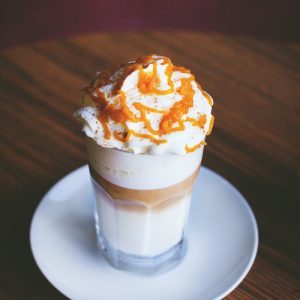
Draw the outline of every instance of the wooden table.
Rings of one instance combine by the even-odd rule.
[[[216,120],[213,134],[209,137],[205,155],[204,164],[228,178],[247,198],[257,218],[260,234],[260,243],[258,255],[251,271],[241,285],[226,299],[299,299],[300,293],[297,287],[297,275],[299,271],[299,191],[299,139],[300,51],[299,45],[241,37],[185,32],[144,32],[132,33],[96,34],[79,36],[61,41],[52,41],[4,49],[0,57],[1,73],[1,181],[2,185],[1,200],[1,253],[1,274],[0,299],[65,299],[45,278],[35,264],[29,247],[29,226],[34,211],[44,193],[59,179],[69,172],[86,163],[83,135],[72,114],[79,106],[80,89],[93,79],[96,72],[120,62],[125,62],[144,54],[157,53],[171,57],[175,63],[192,69],[198,80],[216,101],[213,110]]]

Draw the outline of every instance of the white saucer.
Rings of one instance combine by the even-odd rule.
[[[243,279],[251,268],[256,255],[258,244],[258,231],[254,215],[243,196],[228,182],[219,175],[206,168],[202,167],[194,189],[191,209],[190,222],[188,228],[188,247],[185,259],[174,269],[166,273],[155,276],[141,276],[114,269],[97,252],[93,213],[93,198],[87,166],[83,166],[64,177],[43,198],[34,215],[31,226],[30,239],[33,255],[40,269],[52,284],[69,298],[88,300],[92,299],[171,300],[220,299],[229,294]]]

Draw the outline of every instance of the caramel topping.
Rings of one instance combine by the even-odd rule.
[[[213,101],[211,96],[205,91],[201,89],[204,96],[208,102],[211,107],[213,105]]]
[[[146,106],[139,102],[137,102],[133,104],[135,108],[139,110],[141,115],[140,120],[144,122],[145,125],[149,132],[155,135],[159,135],[161,131],[153,129],[149,120],[147,119],[146,115],[146,111],[151,112],[155,112],[164,113],[163,111],[157,110],[153,108]]]
[[[157,109],[156,109],[152,107],[147,106],[139,102],[135,102],[137,103],[134,103],[134,107],[135,105],[137,109],[146,111],[155,113],[159,113],[164,114],[165,112],[165,111]]]
[[[129,130],[128,133],[128,135],[133,135],[137,137],[149,139],[154,143],[158,144],[162,144],[167,142],[167,140],[160,140],[156,139],[150,135],[146,134],[144,134],[136,133],[135,131],[131,130]]]
[[[177,127],[173,127],[170,131],[171,132],[179,131],[183,131],[185,128],[184,124],[182,120],[180,120],[178,121],[178,125]]]
[[[181,81],[181,85],[178,91],[182,96],[183,94],[183,99],[175,103],[171,108],[168,114],[164,115],[162,119],[160,124],[160,128],[162,132],[167,133],[174,131],[172,128],[174,123],[180,123],[181,119],[182,119],[183,115],[188,113],[189,108],[193,106],[193,101],[194,93],[195,93],[192,87],[191,83],[194,79],[194,76],[190,76],[189,78],[182,78]],[[183,124],[179,127],[183,130],[184,130],[184,126],[182,126]]]
[[[128,108],[126,104],[125,98],[125,94],[124,93],[120,93],[120,101],[122,105],[122,107],[118,109],[117,109],[115,105],[111,104],[110,104],[106,101],[105,105],[103,105],[99,108],[100,112],[99,113],[98,118],[101,123],[103,127],[104,133],[104,138],[106,139],[110,139],[111,137],[111,133],[108,127],[107,122],[108,118],[110,118],[116,122],[120,123],[124,123],[128,120],[132,120],[134,119],[134,115],[133,114]]]
[[[204,114],[200,116],[199,120],[198,120],[194,118],[187,117],[184,121],[186,121],[192,123],[193,126],[198,126],[202,128],[203,128],[206,123],[207,119],[206,121],[206,115]]]
[[[87,87],[82,90],[90,97],[90,98],[100,109],[106,106],[107,101],[105,97],[104,93],[103,93],[98,89],[91,86],[92,87]]]
[[[174,66],[167,57],[142,56],[135,61],[121,65],[110,71],[101,72],[91,86],[85,88],[84,91],[98,108],[99,112],[98,118],[102,125],[105,139],[110,139],[112,134],[108,126],[109,119],[126,126],[126,121],[137,122],[143,122],[145,127],[150,134],[143,134],[127,129],[122,133],[115,131],[113,134],[114,138],[123,142],[128,142],[131,136],[148,139],[157,144],[166,143],[168,140],[159,140],[151,135],[155,135],[159,137],[165,134],[177,131],[183,131],[185,128],[184,122],[190,122],[194,126],[198,126],[203,129],[207,121],[205,114],[200,116],[199,120],[193,118],[187,117],[183,121],[183,116],[188,113],[189,109],[193,106],[193,100],[195,92],[193,88],[192,83],[195,79],[189,70],[182,67]],[[174,71],[189,74],[189,78],[181,78],[181,85],[176,92],[182,95],[182,99],[174,104],[168,111],[161,110],[151,107],[145,105],[140,102],[133,103],[133,106],[140,112],[140,116],[136,116],[127,106],[125,93],[121,89],[124,81],[130,74],[138,69],[138,88],[141,94],[149,94],[166,95],[175,92],[174,84],[171,78]],[[158,72],[158,60],[163,60],[163,64],[167,65],[165,71],[169,88],[166,90],[157,89],[160,85],[160,78]],[[119,105],[109,104],[104,93],[98,89],[109,84],[114,84],[110,96],[118,95],[119,99]],[[157,130],[153,128],[147,116],[150,113],[157,113],[163,115]],[[210,105],[214,104],[211,98],[196,81],[197,85]],[[186,145],[186,153],[194,151],[206,143],[202,142],[190,148]],[[212,131],[214,117],[210,121],[208,135]],[[154,66],[150,72],[144,71],[151,64]]]
[[[201,115],[198,121],[198,127],[199,125],[202,129],[206,123],[207,119],[206,115],[204,114],[202,115]]]
[[[155,87],[160,84],[160,80],[158,75],[157,72],[157,62],[153,63],[153,69],[152,74],[149,74],[143,71],[143,67],[141,64],[139,67],[139,76],[138,87],[141,93],[143,94],[147,94],[152,92],[155,91],[156,88]]]
[[[116,106],[111,104],[112,105],[107,105],[101,114],[104,118],[107,121],[109,117],[116,122],[121,123],[123,123],[130,119],[129,118],[126,114],[125,114],[123,109],[117,109]]]
[[[171,78],[171,77],[173,73],[174,67],[172,63],[169,63],[167,66],[166,71],[165,69],[165,73],[168,79],[168,84],[170,87],[170,91],[171,89],[173,93],[174,91],[174,84]]]
[[[126,77],[136,70],[137,68],[136,64],[132,63],[129,63],[118,66],[117,66],[110,71],[104,71],[100,73],[99,74],[96,80],[94,80],[91,84],[91,86],[98,89],[109,84],[111,84],[115,83],[115,84],[112,90],[112,95],[114,95],[118,94],[118,93],[121,88]]]
[[[187,144],[185,147],[186,153],[188,153],[193,152],[199,148],[203,145],[206,145],[207,143],[203,141],[201,141],[201,142],[192,147],[189,147]]]
[[[165,95],[174,92],[173,85],[171,78],[170,80],[173,65],[169,64],[166,70],[166,74],[168,79],[168,84],[172,87],[167,90],[161,90],[157,89],[157,87],[160,83],[160,79],[158,74],[157,71],[157,62],[153,62],[153,70],[151,74],[145,73],[141,64],[139,67],[139,76],[138,87],[139,91],[143,94],[149,94],[151,93],[161,95]],[[170,82],[172,83],[171,86]]]
[[[123,132],[123,133],[115,131],[113,133],[114,138],[122,142],[127,142],[128,132]]]
[[[114,68],[110,71],[106,71],[99,73],[97,79],[92,82],[91,86],[98,89],[106,85],[111,83],[115,83],[114,87],[112,91],[112,95],[116,95],[120,90],[122,86],[124,81],[127,77],[129,75],[136,70],[146,68],[150,63],[156,64],[156,60],[163,60],[163,63],[166,64],[172,68],[173,66],[171,62],[168,58],[164,57],[160,57],[154,58],[152,54],[148,56],[143,56],[138,58],[135,62],[131,62],[119,65]],[[162,91],[155,88],[152,92],[159,94],[166,94],[171,93],[168,91]],[[153,72],[154,81],[158,79],[157,73]],[[146,84],[147,84],[149,79],[147,77]],[[173,73],[170,71],[169,69],[168,73]],[[165,73],[167,74],[167,69]],[[171,81],[169,79],[169,84]],[[153,83],[149,86],[151,87]],[[172,85],[171,86],[172,89]]]
[[[182,73],[192,74],[191,73],[191,71],[190,70],[180,66],[174,66],[173,69],[173,71],[178,71]]]
[[[199,121],[194,118],[189,117],[185,117],[187,118],[183,121],[189,122],[193,125],[191,126],[199,126],[198,122]]]
[[[126,96],[124,92],[122,91],[119,92],[120,96],[120,101],[122,105],[122,110],[123,112],[127,117],[130,121],[135,122],[137,122],[141,120],[139,119],[135,116],[133,112],[131,112],[126,103]]]
[[[207,134],[208,135],[210,135],[214,124],[214,116],[211,116],[209,127]]]
[[[138,65],[142,65],[146,68],[149,64],[153,63],[156,59],[152,56],[154,56],[154,54],[150,55],[142,56],[138,58],[137,57],[136,64]],[[167,64],[168,64],[172,62],[166,57],[164,57],[158,56],[158,59],[163,59],[163,62]]]
[[[138,133],[133,130],[129,130],[128,132],[124,133],[123,134],[115,131],[114,134],[113,132],[115,138],[120,141],[124,142],[128,142],[130,138],[131,135],[141,138],[144,138],[152,140],[150,141],[157,144],[162,144],[167,142],[167,140],[160,140],[156,139],[153,137],[151,135]]]

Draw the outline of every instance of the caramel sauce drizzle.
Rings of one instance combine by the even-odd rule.
[[[140,102],[136,102],[135,104],[134,102],[134,107],[135,105],[137,109],[141,110],[141,109],[146,111],[156,113],[160,113],[164,114],[166,112],[162,110],[161,110],[148,106],[145,105]]]
[[[193,126],[198,126],[202,128],[204,128],[205,123],[206,125],[207,118],[206,120],[206,115],[204,114],[200,116],[199,120],[195,119],[196,118],[186,117],[187,118],[183,121],[186,121],[192,123]]]
[[[160,126],[161,131],[165,133],[169,133],[173,131],[177,131],[185,129],[182,119],[183,115],[188,113],[189,108],[193,106],[193,99],[195,92],[192,87],[191,83],[194,79],[194,76],[190,76],[189,78],[181,78],[181,85],[178,91],[183,97],[183,99],[175,103],[171,108],[168,114],[164,115],[161,121]],[[179,123],[179,127],[173,128],[173,123]]]
[[[152,113],[154,109],[150,108],[152,110],[148,110],[149,107],[146,106],[139,102],[137,102],[133,104],[136,109],[139,110],[141,115],[140,120],[144,122],[145,126],[148,130],[150,132],[155,135],[160,135],[160,131],[158,130],[153,129],[151,125],[151,122],[147,119],[146,115],[146,111],[152,111]],[[163,111],[162,113],[164,113]]]
[[[129,130],[128,133],[129,134],[133,135],[137,137],[149,139],[154,143],[159,144],[167,143],[167,140],[160,140],[156,139],[150,135],[146,134],[141,134],[136,132],[132,130]]]
[[[138,133],[133,130],[128,130],[127,132],[123,133],[123,137],[121,133],[115,131],[113,134],[116,139],[122,142],[128,142],[131,136],[132,135],[140,138],[144,138],[149,139],[154,143],[158,144],[162,144],[167,142],[167,140],[160,140],[156,139],[152,136],[151,135]]]
[[[160,79],[157,70],[157,62],[153,62],[153,70],[150,74],[145,72],[142,66],[143,65],[139,65],[139,76],[138,87],[139,91],[143,94],[152,94],[165,95],[174,92],[174,88],[173,83],[171,79],[172,70],[173,66],[172,64],[169,64],[166,69],[165,73],[168,79],[168,84],[170,88],[166,90],[160,90],[156,88],[160,83]]]
[[[182,118],[193,105],[193,100],[195,92],[191,84],[195,79],[189,70],[183,67],[174,66],[168,58],[164,57],[155,58],[151,55],[138,58],[136,62],[124,64],[115,68],[111,71],[101,72],[96,80],[91,83],[91,86],[85,88],[84,90],[99,109],[98,119],[102,125],[105,139],[110,139],[112,134],[107,124],[109,118],[118,123],[124,124],[126,121],[139,122],[143,122],[146,128],[151,134],[159,136],[176,131],[181,131],[185,130],[184,121],[191,122],[193,126],[198,126],[203,128],[206,123],[206,115],[201,115],[199,120],[188,117],[184,120]],[[178,71],[191,75],[187,78],[181,78],[181,85],[178,89],[178,93],[183,96],[182,100],[178,101],[170,108],[169,112],[164,111],[147,106],[139,102],[135,102],[133,105],[140,113],[140,117],[137,117],[129,108],[126,103],[126,97],[121,88],[126,77],[135,70],[139,71],[138,88],[142,94],[149,94],[166,95],[174,92],[174,84],[171,78],[174,71]],[[159,140],[149,134],[136,133],[133,129],[123,133],[115,131],[113,133],[114,138],[122,142],[128,142],[131,136],[148,139],[157,144],[167,143],[167,140]],[[116,82],[112,90],[112,95],[119,95],[120,99],[121,107],[117,109],[116,105],[108,103],[104,94],[98,89],[112,82]],[[165,72],[169,89],[165,90],[156,89],[160,84],[160,80],[157,68],[157,59],[162,59],[164,64],[167,64]],[[155,113],[164,114],[157,130],[153,129],[150,122],[147,118],[147,113]],[[193,152],[206,142],[201,142],[193,147],[185,146],[186,153]],[[212,99],[201,87],[196,81],[197,85],[210,105],[213,104]],[[145,72],[144,68],[153,63],[153,68],[152,72]],[[210,134],[214,121],[213,116],[210,121],[208,135]],[[175,128],[173,124],[177,124]]]
[[[189,147],[187,144],[185,147],[186,152],[188,153],[193,152],[199,148],[203,145],[206,145],[207,143],[203,141],[201,141],[201,142],[192,147]]]
[[[126,132],[122,132],[114,131],[113,134],[114,138],[122,142],[126,142],[129,140],[130,134],[129,136],[128,131]]]
[[[210,135],[214,124],[214,116],[211,116],[209,127],[207,134],[207,136]]]
[[[204,96],[208,102],[211,107],[213,105],[213,101],[211,97],[207,92],[202,89],[201,90]]]
[[[180,71],[178,72],[184,73],[191,74],[191,71],[190,70],[180,66],[173,66],[173,71]]]
[[[95,88],[91,86],[84,88],[83,90],[97,106],[98,106],[100,110],[106,106],[107,102],[107,101],[104,94],[100,90]]]
[[[126,103],[126,96],[124,92],[122,91],[119,92],[120,96],[120,100],[122,107],[122,113],[126,115],[128,119],[129,120],[133,122],[139,122],[140,120],[140,118],[137,118],[133,112],[129,109]]]

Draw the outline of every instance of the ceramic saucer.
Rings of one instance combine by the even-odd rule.
[[[30,239],[33,255],[39,267],[48,280],[60,291],[69,298],[86,300],[101,299],[115,300],[119,299],[142,300],[195,300],[218,299],[223,298],[231,292],[244,278],[249,271],[254,261],[258,245],[258,232],[255,218],[249,206],[243,196],[227,181],[216,173],[202,166],[193,193],[191,211],[187,234],[188,247],[185,258],[177,267],[166,273],[154,276],[141,276],[112,268],[97,251],[93,212],[93,195],[87,166],[83,166],[69,174],[52,187],[41,201],[34,215],[31,226]]]

